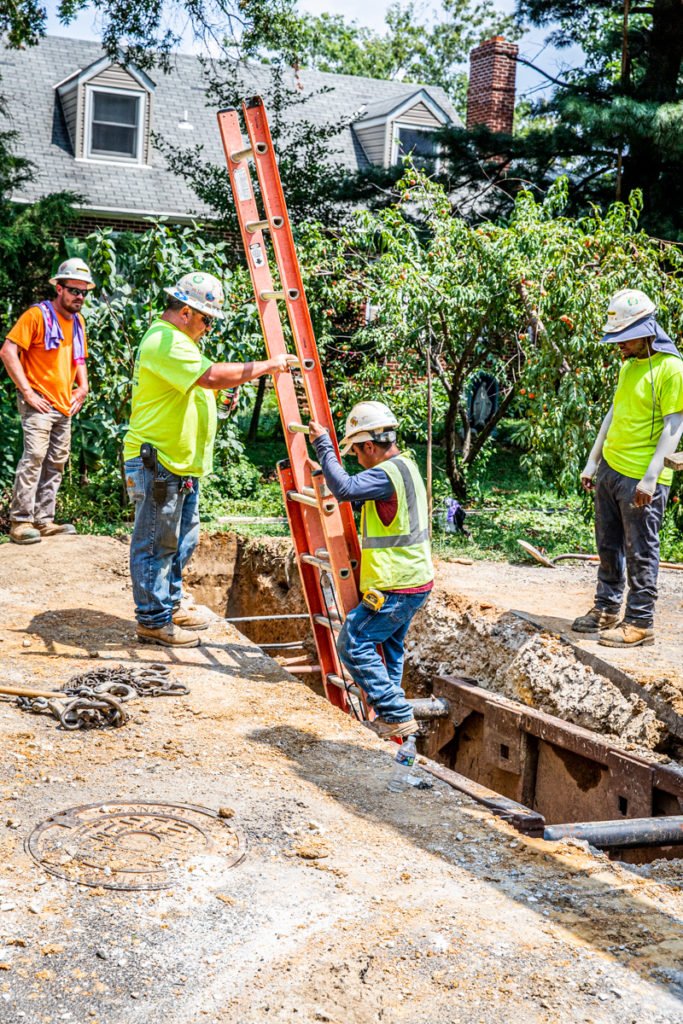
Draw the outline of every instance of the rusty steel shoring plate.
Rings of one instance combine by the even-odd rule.
[[[41,867],[51,874],[81,885],[127,891],[165,889],[175,882],[183,865],[195,857],[205,854],[221,857],[224,867],[229,868],[241,862],[247,851],[242,833],[210,809],[189,805],[134,800],[129,802],[114,801],[71,808],[53,815],[34,829],[25,841],[26,850]]]

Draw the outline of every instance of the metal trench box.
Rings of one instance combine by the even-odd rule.
[[[456,677],[435,677],[433,695],[448,702],[448,717],[434,718],[422,742],[422,753],[432,760],[433,775],[445,765],[448,781],[467,792],[467,785],[458,785],[457,779],[475,782],[470,795],[477,799],[490,790],[483,802],[496,813],[495,795],[503,797],[499,812],[523,832],[557,839],[563,830],[550,828],[557,823],[605,823],[605,835],[622,835],[619,841],[590,842],[606,849],[618,848],[619,859],[635,862],[683,855],[683,809],[683,770],[617,748],[597,734],[478,687],[475,681]],[[565,828],[566,835],[583,835],[578,824]],[[635,828],[627,824],[633,819],[649,819]],[[646,829],[650,840],[637,845]]]

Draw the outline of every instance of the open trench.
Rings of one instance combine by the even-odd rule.
[[[469,677],[485,690],[594,733],[629,756],[644,758],[653,766],[670,765],[678,772],[683,755],[680,734],[673,736],[655,708],[637,692],[626,693],[592,665],[582,663],[571,646],[512,612],[438,586],[426,606],[415,618],[408,637],[404,684],[408,698],[430,696],[439,676]],[[188,581],[195,596],[220,614],[231,617],[292,615],[306,610],[293,550],[288,538],[246,538],[226,533],[203,537],[189,569]],[[259,645],[305,642],[312,661],[316,661],[308,619],[273,620],[238,623],[242,632]],[[557,775],[557,790],[561,789],[560,769],[569,773],[565,781],[581,790],[592,770],[588,761],[563,757],[564,766],[554,765],[551,772]],[[652,813],[681,815],[683,808],[661,795],[661,806]],[[322,693],[321,676],[313,674],[303,677],[308,685]],[[288,655],[302,652],[266,647],[266,653]],[[433,742],[428,755],[448,764]],[[554,821],[575,821],[581,818],[569,817],[557,809]],[[613,815],[592,813],[585,820],[605,819]],[[522,790],[505,794],[519,799]]]

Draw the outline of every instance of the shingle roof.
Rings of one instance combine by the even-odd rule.
[[[5,127],[18,132],[17,153],[33,161],[36,166],[35,180],[21,187],[14,199],[31,202],[51,191],[68,190],[82,194],[86,209],[134,214],[168,214],[174,217],[206,216],[210,213],[183,180],[167,169],[162,155],[153,148],[150,166],[125,165],[75,160],[57,94],[53,86],[103,57],[99,43],[63,37],[46,37],[38,46],[19,51],[0,48],[0,92],[6,101]],[[203,145],[203,156],[222,167],[224,158],[216,123],[216,106],[207,106],[202,68],[197,57],[178,54],[170,74],[155,70],[149,73],[156,84],[152,110],[152,130],[171,142]],[[298,83],[305,91],[332,90],[313,97],[296,111],[310,123],[322,125],[353,118],[362,108],[379,103],[391,108],[423,88],[456,125],[461,121],[441,88],[351,76],[330,74],[304,69],[298,73]],[[333,143],[331,158],[354,170],[367,163],[350,126]],[[245,96],[262,91],[270,73],[267,67],[253,66],[244,72]],[[186,112],[194,131],[176,131],[176,126]]]

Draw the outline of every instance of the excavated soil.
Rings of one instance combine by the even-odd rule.
[[[135,643],[125,544],[110,538],[64,537],[27,548],[0,547],[0,641],[4,684],[60,686],[78,671],[115,664],[132,665],[162,659],[190,695],[132,702],[130,723],[118,730],[74,733],[60,730],[53,719],[20,711],[9,697],[0,704],[0,1018],[3,1024],[144,1024],[254,1024],[328,1021],[334,1024],[557,1024],[678,1024],[683,1014],[683,864],[672,860],[635,868],[613,863],[574,842],[548,844],[522,836],[437,780],[431,790],[389,794],[390,754],[380,741],[276,665],[235,629],[220,621],[211,626],[198,649],[172,652],[140,647]],[[139,893],[89,888],[49,875],[26,854],[25,841],[44,819],[78,805],[132,800],[163,801],[220,810],[247,841],[243,863],[228,869],[220,848],[185,862],[169,889]],[[224,553],[206,541],[193,571],[205,556],[222,582],[206,581],[222,598],[244,587],[263,612],[272,582],[266,561],[256,584],[243,567],[236,580]],[[298,585],[282,548],[276,584],[285,610]],[[414,640],[425,645],[430,621],[426,615]],[[491,657],[492,674],[501,667],[503,655]],[[466,613],[455,606],[456,625]]]
[[[568,628],[574,616],[591,606],[596,569],[590,567],[549,569],[494,563],[438,563],[436,589],[424,609],[416,616],[407,641],[406,689],[410,697],[429,694],[435,673],[473,677],[484,687],[575,724],[597,731],[627,749],[658,750],[679,754],[679,741],[671,741],[656,711],[636,694],[626,694],[605,676],[579,661],[562,636],[629,674],[679,715],[683,715],[683,633],[680,628],[683,603],[683,574],[662,574],[658,607],[658,640],[656,646],[623,652],[597,646],[597,638],[573,634]],[[188,577],[195,591],[218,612],[237,615],[282,614],[305,611],[305,604],[290,542],[284,538],[239,539],[227,534],[203,538]],[[311,635],[307,622],[240,623],[241,630],[257,643],[284,641]]]

